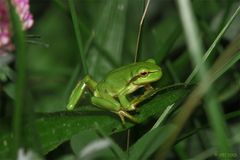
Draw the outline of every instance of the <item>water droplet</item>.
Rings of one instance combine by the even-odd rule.
[[[122,4],[118,5],[118,10],[122,11],[123,9],[124,11],[124,6],[125,5]]]
[[[7,146],[8,144],[6,140],[4,140],[3,143],[4,146]]]

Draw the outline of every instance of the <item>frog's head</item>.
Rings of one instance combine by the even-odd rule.
[[[136,72],[135,75],[136,75],[132,83],[136,85],[141,85],[148,84],[152,82],[154,82],[158,80],[162,77],[162,71],[160,67],[156,64],[155,60],[151,59],[149,59],[143,62],[139,62],[139,65],[138,65],[136,70],[134,71]]]

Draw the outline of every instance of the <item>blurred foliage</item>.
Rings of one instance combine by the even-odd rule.
[[[94,156],[89,158],[97,159],[101,157],[107,159],[154,159],[163,144],[163,139],[167,139],[167,135],[172,131],[169,122],[179,113],[179,107],[185,100],[195,84],[199,83],[198,79],[194,79],[191,86],[185,87],[181,85],[160,90],[164,87],[185,81],[192,71],[194,67],[189,55],[180,17],[176,2],[172,0],[151,0],[145,19],[141,36],[139,62],[148,58],[154,58],[163,70],[163,78],[152,85],[158,89],[156,95],[143,102],[139,107],[139,112],[135,114],[142,119],[142,124],[134,124],[129,121],[124,128],[118,117],[111,113],[97,109],[90,102],[90,94],[84,95],[78,109],[71,113],[66,112],[65,108],[69,95],[79,79],[84,76],[82,60],[86,63],[88,72],[96,81],[100,81],[110,70],[133,62],[140,20],[146,3],[142,0],[74,0],[82,43],[82,53],[80,53],[72,21],[68,0],[55,0],[51,1],[45,0],[37,1],[31,0],[31,8],[35,21],[34,27],[26,33],[27,55],[27,90],[26,97],[27,103],[24,112],[24,124],[22,129],[27,137],[22,146],[39,154],[44,159],[60,159],[64,160],[80,158],[83,150],[96,141],[106,140],[106,146],[91,152]],[[169,159],[197,159],[218,158],[222,159],[226,156],[235,159],[239,158],[240,129],[239,120],[240,66],[238,61],[230,67],[214,84],[217,100],[221,104],[229,131],[229,141],[233,146],[233,153],[220,154],[217,150],[213,132],[202,103],[191,117],[168,156]],[[15,96],[14,89],[16,72],[14,54],[6,58],[0,60],[0,159],[6,159],[11,154],[12,140],[12,122]],[[206,51],[234,12],[239,4],[238,0],[192,0],[194,14],[200,33],[200,37],[204,45]],[[238,15],[206,61],[210,66],[234,43],[237,49],[229,52],[239,51],[240,42],[235,40],[240,32],[240,16]],[[160,117],[166,108],[175,103],[173,109],[155,130],[150,130],[156,121]],[[130,139],[127,143],[127,134],[130,127]],[[228,114],[234,115],[227,119]],[[126,143],[130,145],[127,150]],[[79,55],[83,54],[84,59]]]

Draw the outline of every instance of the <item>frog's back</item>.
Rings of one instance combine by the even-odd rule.
[[[135,77],[138,72],[139,69],[142,68],[146,67],[152,64],[145,62],[136,62],[138,63],[134,63],[127,65],[121,67],[113,70],[107,74],[106,78],[99,82],[97,86],[97,89],[98,91],[107,93],[113,96],[118,95],[122,90],[126,88],[127,85],[129,85],[130,81]]]
[[[133,64],[129,64],[129,65],[124,66],[113,70],[109,72],[105,78],[106,79],[104,79],[98,83],[97,88],[98,91],[101,92],[107,93],[111,95],[112,96],[118,95],[122,90],[129,82],[132,78],[133,74],[132,76],[131,68],[133,67]]]

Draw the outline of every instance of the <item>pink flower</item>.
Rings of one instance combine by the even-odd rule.
[[[3,48],[1,47],[7,45],[10,41],[10,28],[9,17],[6,4],[5,0],[0,0],[0,48]]]
[[[21,20],[23,24],[23,28],[24,30],[28,29],[32,26],[34,21],[33,22],[33,17],[29,10],[30,10],[29,1],[30,0],[12,0],[13,5],[15,6]]]
[[[11,35],[12,35],[10,23],[9,14],[7,4],[7,0],[0,0],[0,55],[12,51],[14,47],[13,46],[11,42]],[[26,30],[32,27],[34,20],[33,22],[33,17],[31,13],[30,12],[29,0],[12,0],[12,3],[15,7],[18,14],[22,23],[23,29],[24,30]]]

